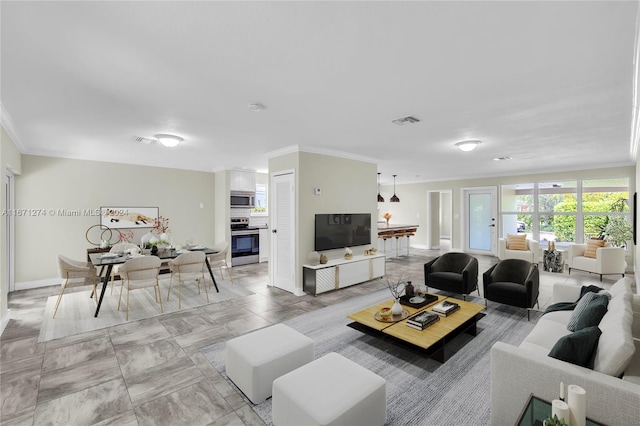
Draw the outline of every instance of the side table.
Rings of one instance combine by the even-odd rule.
[[[543,421],[551,415],[551,403],[545,400],[539,398],[531,394],[524,408],[515,425],[516,426],[543,426]],[[602,424],[594,421],[587,418],[586,423],[587,426],[605,426]]]
[[[564,271],[564,255],[565,251],[556,249],[557,250],[551,250],[545,249],[543,252],[543,267],[544,271],[548,271],[552,272],[561,273]]]

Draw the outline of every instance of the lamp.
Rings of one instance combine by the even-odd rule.
[[[455,144],[460,150],[467,152],[467,151],[471,151],[477,147],[481,142],[482,141],[476,140],[464,140],[466,141],[462,141]]]
[[[393,176],[394,180],[394,193],[390,200],[390,202],[400,202],[400,199],[396,196],[395,191],[395,179],[397,175],[394,174]]]
[[[184,140],[184,139],[178,136],[167,134],[159,134],[155,135],[156,138],[163,146],[168,147],[174,147]]]
[[[380,172],[377,173],[378,177],[378,189],[377,202],[383,202],[385,201],[383,197],[381,196],[380,191]]]

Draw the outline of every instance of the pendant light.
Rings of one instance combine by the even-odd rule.
[[[383,202],[385,201],[383,197],[381,196],[380,191],[380,177],[381,173],[379,172],[377,173],[378,177],[378,189],[377,202]]]
[[[390,202],[400,202],[400,199],[396,196],[395,191],[395,179],[397,175],[394,174],[393,176],[394,180],[394,193],[390,200]]]

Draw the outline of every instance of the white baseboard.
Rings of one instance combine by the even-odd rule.
[[[57,285],[61,284],[61,278],[48,278],[46,279],[38,280],[23,282],[15,282],[15,290],[23,290],[37,288],[50,286]]]
[[[0,336],[3,333],[10,319],[10,310],[7,310],[6,314],[0,319]]]

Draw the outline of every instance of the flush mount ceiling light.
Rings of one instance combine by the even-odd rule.
[[[481,142],[482,141],[476,140],[464,140],[466,141],[462,141],[455,144],[460,150],[467,152],[467,151],[471,151],[477,147]]]
[[[397,175],[394,174],[393,176],[394,180],[394,193],[390,200],[390,202],[400,202],[400,199],[396,196],[395,191],[395,179]]]
[[[378,189],[377,202],[383,202],[385,201],[383,197],[381,196],[380,191],[380,177],[381,173],[379,172],[377,173],[378,177]]]
[[[248,106],[249,111],[258,112],[262,111],[266,109],[266,106],[260,103],[256,103],[250,103]]]
[[[391,121],[393,123],[400,126],[404,125],[408,123],[417,123],[421,121],[417,118],[412,116],[408,116],[400,118]]]
[[[155,136],[159,143],[166,147],[175,147],[183,141],[184,139],[180,137],[175,135],[165,134],[157,134]]]

